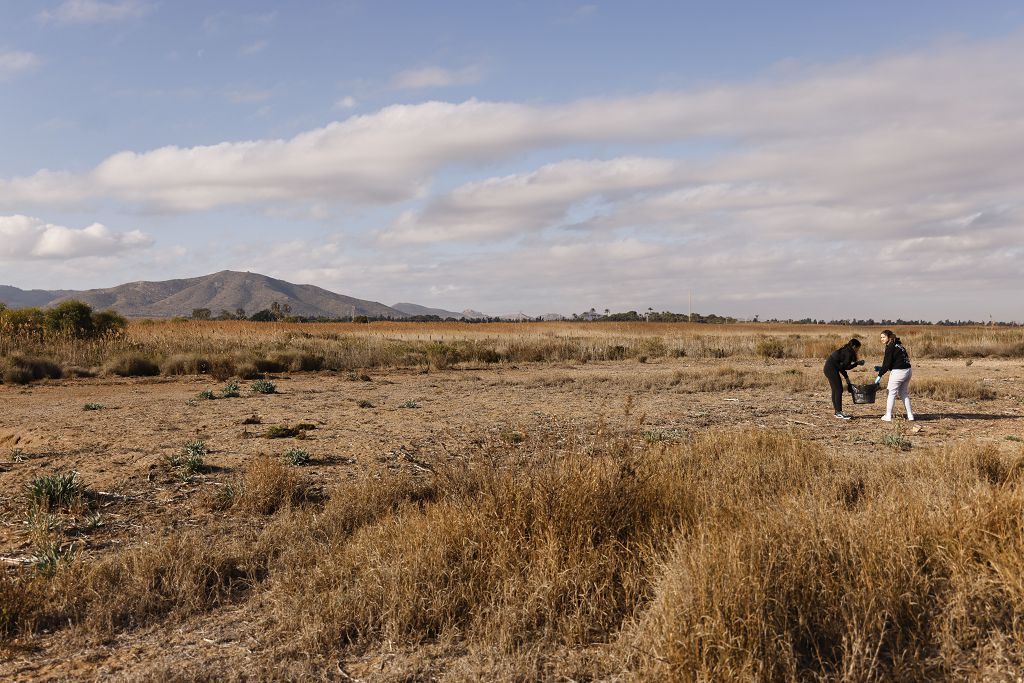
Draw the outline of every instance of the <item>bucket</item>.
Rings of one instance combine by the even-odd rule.
[[[859,385],[851,384],[850,388],[853,398],[853,404],[871,404],[875,403],[877,391],[880,385],[873,383]]]

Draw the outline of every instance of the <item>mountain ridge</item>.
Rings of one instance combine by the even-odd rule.
[[[162,318],[191,315],[194,309],[209,308],[214,316],[224,310],[233,314],[241,308],[248,315],[270,307],[274,302],[289,307],[292,315],[312,317],[342,318],[363,315],[370,317],[399,319],[406,318],[408,314],[380,303],[340,294],[313,285],[295,284],[256,273],[225,270],[210,275],[161,281],[135,281],[111,287],[85,290],[22,290],[12,286],[0,285],[0,301],[12,307],[36,306],[48,307],[70,299],[80,300],[98,310],[112,309],[127,317],[147,317]]]

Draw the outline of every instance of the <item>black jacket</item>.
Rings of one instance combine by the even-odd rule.
[[[849,378],[846,370],[852,369],[858,365],[856,353],[851,346],[848,344],[832,352],[825,363],[834,367],[846,380],[849,384]]]
[[[898,337],[894,342],[887,344],[882,365],[878,373],[879,377],[892,370],[903,370],[911,368],[911,364],[909,358],[909,354]]]

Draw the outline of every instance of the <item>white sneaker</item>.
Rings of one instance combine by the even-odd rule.
[[[887,415],[885,415],[881,417],[882,422],[883,421],[890,422],[892,421],[892,417]]]
[[[906,419],[908,420],[906,421],[915,421],[915,417],[912,415],[908,415]]]
[[[851,417],[841,412],[837,412],[836,414],[835,412],[835,417],[842,420],[849,420],[852,418]]]

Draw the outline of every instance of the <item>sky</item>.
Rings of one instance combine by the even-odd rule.
[[[644,310],[696,311],[741,317],[1024,320],[1024,5],[1018,2],[658,2],[298,0],[0,0],[0,284],[43,289],[108,287],[131,281],[193,277],[227,269],[256,272],[387,304],[403,302],[493,314]]]

